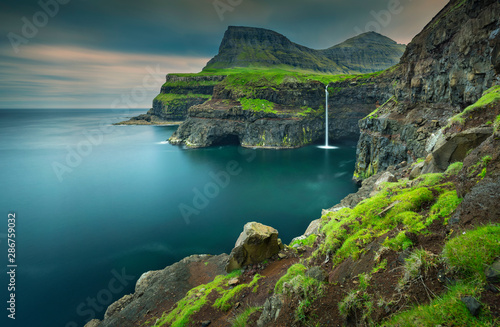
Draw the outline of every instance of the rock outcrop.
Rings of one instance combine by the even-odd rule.
[[[185,258],[178,262],[159,271],[150,271],[143,274],[137,282],[134,293],[123,297],[109,306],[105,314],[104,320],[100,322],[95,320],[89,322],[88,326],[97,327],[129,327],[141,325],[153,317],[161,316],[165,309],[170,307],[182,298],[192,288],[210,281],[216,276],[225,273],[224,267],[228,259],[228,254],[223,254],[218,256],[202,255],[195,255]]]
[[[132,118],[128,121],[118,123],[121,124],[145,125],[150,124],[156,125],[169,124],[178,124],[186,119],[189,108],[195,105],[198,105],[210,100],[215,86],[225,79],[226,75],[215,75],[199,76],[187,74],[167,74],[166,81],[161,88],[160,94],[153,100],[153,106],[147,113]]]
[[[244,225],[244,230],[240,235],[235,244],[235,246],[230,255],[228,263],[225,271],[230,272],[248,265],[259,263],[271,257],[279,252],[284,247],[281,241],[278,237],[278,231],[271,227],[255,222],[250,222]]]
[[[361,134],[358,146],[356,173],[355,178],[362,179],[402,161],[412,162],[419,157],[424,157],[433,150],[437,136],[448,123],[448,119],[479,99],[482,93],[498,81],[498,57],[500,22],[499,16],[500,2],[491,0],[483,1],[458,1],[453,0],[416,36],[408,46],[399,64],[394,70],[391,77],[394,81],[394,97],[377,111],[360,122]]]

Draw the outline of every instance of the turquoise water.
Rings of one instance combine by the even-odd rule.
[[[133,291],[136,281],[144,271],[160,269],[188,255],[229,253],[246,221],[256,221],[276,227],[285,243],[303,233],[310,221],[320,217],[321,209],[330,207],[357,188],[351,180],[354,167],[355,143],[337,144],[338,150],[325,150],[312,146],[294,150],[254,150],[231,146],[191,150],[163,143],[177,127],[141,126],[111,126],[110,124],[145,111],[79,110],[0,110],[0,179],[2,183],[0,194],[0,253],[7,268],[7,216],[9,212],[16,212],[16,321],[8,320],[6,308],[0,319],[2,326],[80,326],[93,317],[101,319],[108,304]],[[1,301],[8,301],[7,277],[4,272],[0,278]]]

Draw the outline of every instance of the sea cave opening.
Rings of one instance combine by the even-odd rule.
[[[241,145],[240,139],[238,135],[234,134],[229,134],[217,140],[213,143],[214,146],[229,145]]]

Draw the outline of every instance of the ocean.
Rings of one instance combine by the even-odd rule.
[[[0,256],[4,257],[4,272],[0,278],[0,295],[4,304],[1,326],[76,327],[93,318],[102,319],[107,306],[124,295],[133,292],[136,280],[146,271],[160,269],[192,254],[212,254],[229,253],[247,221],[257,221],[277,229],[284,244],[302,234],[312,220],[320,218],[322,209],[336,205],[344,196],[358,189],[351,179],[354,170],[356,146],[354,142],[334,144],[338,149],[327,150],[312,146],[289,150],[247,149],[235,146],[189,149],[171,145],[165,142],[175,130],[176,126],[115,126],[111,124],[145,112],[145,110],[18,109],[0,111],[0,209]],[[8,318],[10,293],[15,293],[15,321]],[[8,237],[15,241],[15,261],[8,263],[9,244]],[[5,273],[14,269],[14,292],[7,290],[12,276]],[[15,214],[15,227],[8,231],[9,215]]]

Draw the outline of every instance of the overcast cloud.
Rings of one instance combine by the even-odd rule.
[[[330,0],[279,0],[275,1],[255,0],[60,0],[40,0],[48,5],[45,11],[36,0],[10,1],[0,4],[0,108],[109,108],[117,105],[116,100],[140,88],[147,90],[147,96],[135,97],[140,101],[121,103],[117,107],[149,108],[153,97],[158,93],[166,72],[198,72],[217,51],[224,32],[229,25],[251,26],[272,29],[286,36],[294,42],[316,49],[328,48],[362,32],[374,30],[391,38],[400,43],[408,43],[446,4],[448,0]],[[157,81],[143,85],[148,78]]]

